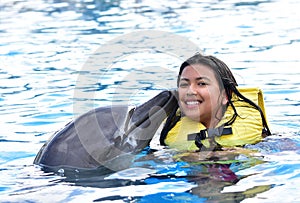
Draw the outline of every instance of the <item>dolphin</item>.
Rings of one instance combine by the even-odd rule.
[[[128,168],[134,159],[136,154],[140,152],[147,147],[159,127],[177,104],[177,100],[176,91],[164,90],[148,101],[134,108],[130,109],[125,105],[115,105],[95,108],[83,114],[69,123],[63,128],[55,133],[41,148],[34,159],[34,164],[38,165],[45,169],[55,171],[61,169],[92,170],[104,167],[110,170],[119,171]]]

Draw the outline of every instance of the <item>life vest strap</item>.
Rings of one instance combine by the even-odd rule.
[[[227,127],[221,126],[217,128],[210,128],[202,130],[201,129],[199,133],[196,133],[188,134],[188,140],[191,141],[195,140],[195,145],[201,150],[207,150],[211,148],[205,148],[201,141],[207,139],[207,137],[209,141],[211,146],[214,146],[214,149],[219,149],[215,147],[219,146],[218,145],[214,140],[213,138],[217,136],[218,137],[222,136],[223,135],[228,135],[232,134],[232,129],[231,127]],[[213,145],[211,144],[214,143]]]
[[[219,137],[223,135],[228,135],[232,134],[232,129],[231,127],[227,127],[221,126],[217,128],[210,128],[202,130],[198,133],[196,133],[188,134],[188,139],[189,141],[196,140],[194,141],[199,141],[203,140],[207,138],[212,138],[216,136]]]

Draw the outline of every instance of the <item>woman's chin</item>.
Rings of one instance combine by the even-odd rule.
[[[200,122],[200,115],[190,114],[185,114],[185,116],[194,121],[199,122]]]

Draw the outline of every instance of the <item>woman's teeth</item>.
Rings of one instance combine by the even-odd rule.
[[[201,102],[197,101],[187,101],[186,104],[189,105],[197,105]]]

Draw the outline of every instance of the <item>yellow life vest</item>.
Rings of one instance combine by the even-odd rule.
[[[241,101],[234,93],[231,100],[236,110],[238,115],[232,125],[223,127],[230,130],[224,135],[216,136],[213,138],[215,142],[224,147],[242,146],[246,144],[254,144],[262,140],[262,134],[264,127],[261,115],[259,111],[245,101]],[[206,129],[206,128],[202,123],[198,122],[192,120],[187,117],[182,117],[176,124],[168,133],[166,137],[165,142],[170,148],[174,148],[180,150],[185,150],[192,151],[199,150],[195,143],[195,140],[191,139],[188,139],[189,135],[194,134]],[[265,118],[266,118],[263,95],[261,89],[257,88],[239,88],[238,89],[240,93],[255,103],[260,107]],[[234,114],[234,112],[231,106],[228,107],[222,119],[219,123],[217,127],[220,127],[230,119],[231,119]],[[209,143],[207,139],[205,139],[200,142],[206,147],[209,147]]]

